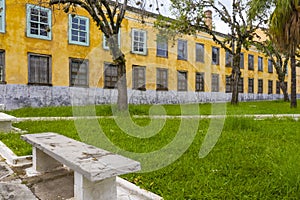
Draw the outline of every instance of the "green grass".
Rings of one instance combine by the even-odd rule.
[[[185,111],[189,114],[194,114],[197,110],[197,114],[206,115],[212,114],[212,109],[214,109],[216,105],[222,105],[222,109],[225,110],[228,115],[249,114],[300,114],[300,106],[296,109],[291,109],[289,102],[284,102],[280,100],[276,101],[268,101],[246,102],[240,102],[238,106],[234,106],[229,103],[223,103],[213,104],[207,103],[203,104],[199,104],[189,105],[130,105],[129,110],[131,115],[149,115],[149,110],[154,108],[159,108],[164,107],[163,111],[155,112],[159,114],[164,114],[164,112],[168,115],[181,115],[182,112]],[[63,117],[85,115],[96,116],[109,116],[113,115],[112,106],[108,105],[98,105],[96,106],[74,107],[69,106],[61,107],[31,108],[24,108],[11,111],[6,111],[6,113],[17,117],[54,117],[59,116]],[[298,101],[299,106],[300,105],[300,101]]]
[[[198,157],[200,148],[209,126],[210,120],[201,120],[197,134],[192,144],[184,154],[171,165],[153,172],[124,175],[125,178],[148,190],[155,192],[168,200],[179,199],[300,199],[300,128],[300,122],[289,118],[277,119],[256,120],[249,118],[227,118],[218,142],[209,155],[202,159]],[[160,149],[173,140],[178,130],[180,119],[169,119],[159,133],[148,139],[139,139],[125,134],[112,119],[100,119],[99,123],[109,139],[117,146],[128,151],[139,152],[148,152]],[[52,131],[80,140],[73,121],[42,121],[37,122],[23,122],[14,125],[32,133]],[[30,153],[30,146],[20,141],[18,134],[0,134],[0,139],[21,156]],[[135,119],[136,123],[142,126],[146,126],[150,123],[149,119]],[[88,127],[93,132],[92,128],[87,124],[82,125]]]
[[[31,154],[32,148],[31,150],[31,145],[30,145],[24,141],[20,139],[20,134],[15,133],[13,134],[0,133],[0,141],[1,141],[12,150],[15,154],[20,156],[24,155],[28,155]]]
[[[196,136],[186,152],[170,165],[155,171],[144,173],[129,174],[122,177],[144,188],[160,195],[165,199],[260,199],[300,199],[300,122],[289,118],[257,120],[250,118],[237,118],[227,117],[220,138],[211,152],[204,158],[199,158],[199,151],[206,135],[211,122],[208,118],[200,121]],[[126,130],[116,123],[114,119],[104,118],[99,120],[55,121],[41,121],[16,123],[15,126],[31,133],[48,132],[56,132],[81,141],[90,142],[102,148],[108,148],[98,134],[100,127],[112,144],[123,150],[131,152],[145,153],[157,151],[168,145],[176,138],[179,128],[182,123],[181,119],[167,119],[160,130],[155,130],[164,120],[156,118],[153,122],[148,118],[134,118],[134,122],[141,127],[134,128],[139,133],[145,135],[151,130],[155,131],[155,135],[149,138],[139,138],[128,135]],[[290,109],[289,104],[281,101],[273,101],[271,102],[255,102],[241,103],[237,106],[226,105],[227,115],[244,114],[267,114],[300,113],[298,109]],[[16,116],[72,116],[72,108],[68,107],[35,109],[28,108],[9,112]],[[0,139],[18,155],[27,155],[31,153],[30,145],[22,141],[19,134],[6,134],[0,133]],[[147,105],[139,106],[130,105],[130,111],[131,115],[147,115],[151,106]],[[180,115],[181,107],[177,105],[168,105],[164,107],[168,115]],[[96,115],[112,115],[110,106],[96,106]],[[215,106],[210,104],[199,104],[201,114],[209,114]],[[182,110],[193,110],[197,105],[189,105]],[[192,132],[192,120],[190,126],[185,127],[186,133]],[[164,157],[154,157],[161,163],[167,162]],[[129,128],[129,123],[125,121],[125,126]],[[176,149],[169,154],[176,154]],[[77,133],[81,128],[83,132]],[[184,137],[182,143],[186,142]]]

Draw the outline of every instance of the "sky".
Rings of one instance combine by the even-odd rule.
[[[129,4],[136,7],[136,2],[144,2],[145,9],[151,12],[158,13],[156,10],[158,2],[159,6],[160,13],[166,16],[172,17],[169,7],[171,6],[170,0],[129,0]],[[223,22],[219,19],[218,20],[218,16],[213,11],[213,23],[216,31],[227,34],[228,33],[230,32],[230,28]],[[221,2],[224,6],[225,5],[229,12],[230,13],[232,12],[231,5],[232,4],[232,0],[215,0],[216,4],[217,2]],[[149,6],[151,4],[154,6]],[[160,5],[163,4],[163,6]]]
[[[213,24],[215,25],[216,31],[223,33],[229,33],[230,30],[228,26],[217,17],[216,13],[213,13]],[[171,3],[170,4],[170,0],[158,0],[158,3],[163,5],[164,6],[160,7],[160,12],[164,15],[168,16],[173,17],[171,16],[170,16],[170,12],[169,7]],[[225,5],[230,13],[231,13],[231,6],[232,0],[220,0],[218,1]],[[145,2],[147,3],[146,7],[148,8],[150,6],[147,5],[154,3],[155,5],[156,0],[149,0]],[[152,12],[155,12],[155,8],[157,7],[152,7]],[[217,3],[217,0],[216,1]]]
[[[219,19],[216,18],[218,17],[213,14],[213,22],[215,26],[216,30],[217,31],[223,33],[229,33],[230,30],[228,26],[223,22]],[[230,0],[220,0],[221,3],[224,4],[230,13],[232,12],[231,5],[232,1]]]

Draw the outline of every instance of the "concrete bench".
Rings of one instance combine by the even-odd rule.
[[[112,200],[117,199],[117,191],[116,176],[129,173],[135,172],[140,170],[140,163],[130,159],[95,147],[66,137],[55,133],[43,133],[39,134],[32,134],[22,135],[21,138],[29,143],[33,146],[33,168],[39,172],[47,172],[60,166],[65,165],[74,171],[74,196],[76,200]]]
[[[1,113],[0,111],[0,132],[10,132],[12,129],[12,122],[17,120],[16,119],[16,118],[10,115],[8,115],[4,113]]]

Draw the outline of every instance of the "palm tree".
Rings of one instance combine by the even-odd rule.
[[[275,8],[273,12],[270,17],[269,27],[270,29],[271,39],[278,48],[284,53],[290,56],[291,64],[291,102],[290,106],[293,108],[297,108],[296,85],[296,52],[297,48],[300,43],[300,0],[254,0],[250,3],[253,9],[249,13],[250,18],[254,18],[255,14],[259,14],[263,12],[271,6],[268,6],[274,4]]]

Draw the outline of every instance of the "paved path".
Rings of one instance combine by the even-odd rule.
[[[3,158],[1,156],[0,159],[0,199],[3,200],[36,200],[37,198],[33,194],[21,181],[12,170],[5,162]]]
[[[299,119],[300,118],[300,114],[248,114],[244,115],[178,115],[174,116],[170,115],[154,115],[150,116],[146,115],[134,115],[131,117],[136,118],[155,118],[160,119],[160,118],[164,119],[164,118],[168,119],[181,118],[190,118],[211,119],[215,118],[234,117],[242,117],[259,119],[274,118],[283,118],[287,117],[290,118]],[[87,119],[113,119],[117,117],[115,116],[82,116],[84,117],[78,116],[74,116],[70,117],[25,117],[17,118],[17,122],[28,121],[49,121],[66,120]]]

